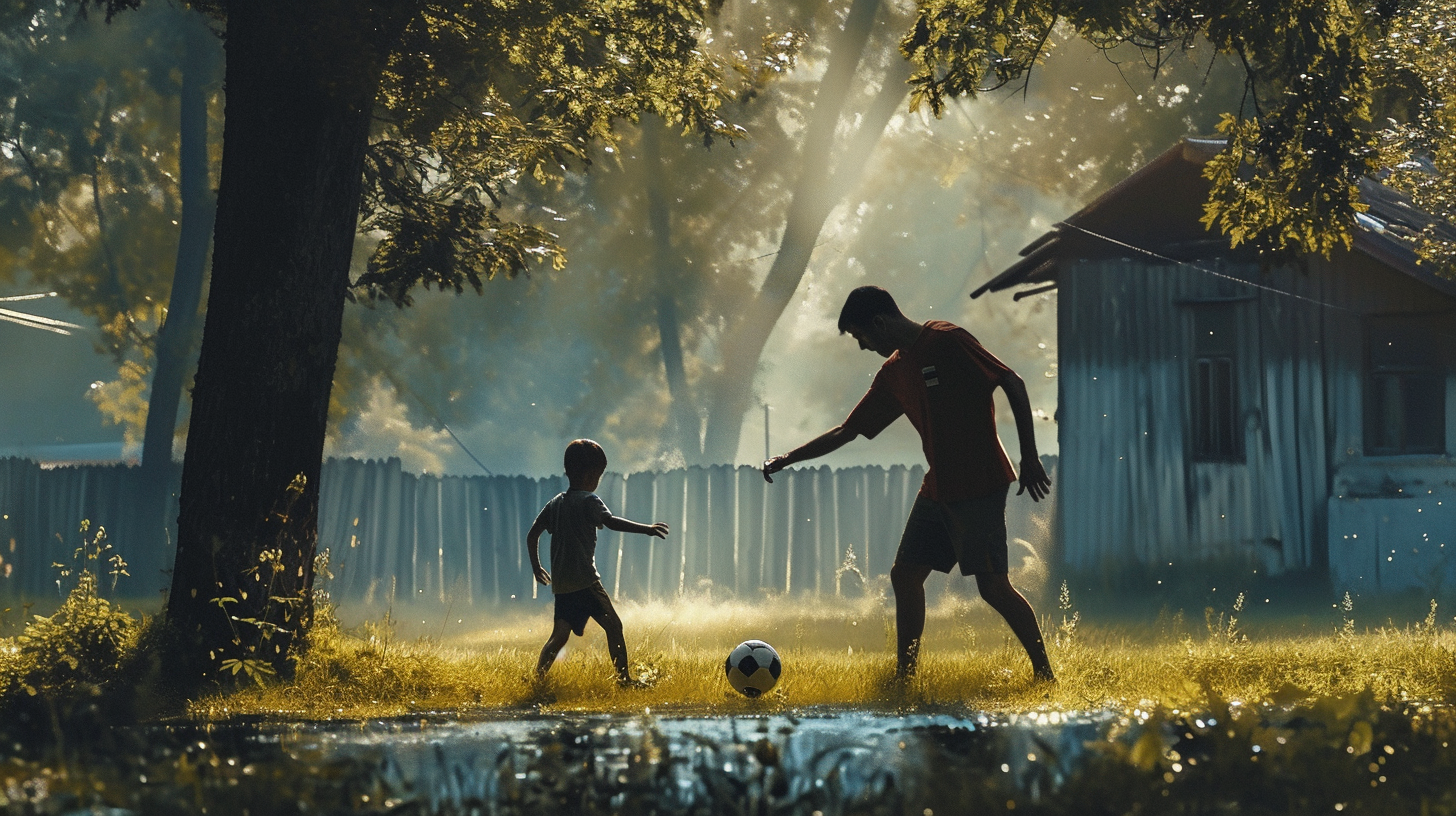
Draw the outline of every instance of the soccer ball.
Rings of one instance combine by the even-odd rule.
[[[768,644],[760,640],[748,640],[734,647],[724,664],[728,681],[737,691],[751,698],[755,698],[773,689],[781,673],[781,663],[778,653]]]

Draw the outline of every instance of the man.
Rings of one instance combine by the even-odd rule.
[[[1038,457],[1029,400],[1023,381],[962,328],[944,321],[914,322],[903,315],[890,294],[882,288],[864,285],[850,293],[837,321],[840,332],[850,334],[862,348],[887,358],[867,392],[845,422],[788,453],[767,460],[762,467],[765,478],[793,464],[830,453],[861,435],[872,439],[903,413],[920,434],[928,469],[906,525],[890,575],[896,601],[898,678],[914,675],[925,618],[924,583],[932,570],[947,572],[958,562],[963,575],[975,575],[981,597],[1006,620],[1028,653],[1037,681],[1055,681],[1033,608],[1009,582],[1004,508],[1010,483],[1018,480],[996,433],[992,393],[999,385],[1005,392],[1016,420],[1021,452],[1020,489],[1037,502],[1048,493],[1051,483]]]

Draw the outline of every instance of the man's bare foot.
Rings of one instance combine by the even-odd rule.
[[[618,678],[617,683],[619,689],[628,690],[639,690],[651,688],[652,684],[643,679],[636,679],[628,677],[626,678]]]
[[[1056,684],[1057,680],[1055,675],[1050,667],[1045,667],[1034,670],[1034,682],[1040,684]]]

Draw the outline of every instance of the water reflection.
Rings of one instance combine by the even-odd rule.
[[[812,714],[802,716],[683,718],[558,717],[461,723],[378,722],[354,728],[304,727],[257,735],[257,741],[276,741],[296,755],[373,765],[395,802],[416,801],[430,813],[457,813],[488,804],[592,802],[614,812],[632,804],[665,808],[670,812],[696,812],[727,795],[753,813],[812,805],[823,813],[834,813],[849,805],[913,798],[936,785],[936,774],[951,766],[983,776],[996,788],[1036,797],[1074,773],[1088,745],[1104,738],[1115,716],[1109,713],[1045,716],[967,717],[944,714],[889,716],[862,713]]]
[[[20,814],[466,814],[879,814],[1239,812],[1243,813],[1456,812],[1456,765],[1450,751],[1456,728],[1451,708],[1429,703],[1381,704],[1368,693],[1281,706],[1217,703],[1196,714],[1150,710],[1006,715],[932,713],[892,714],[850,711],[730,717],[522,715],[469,722],[446,717],[358,723],[250,724],[107,730],[45,757],[30,756],[21,743],[0,747],[0,812]]]

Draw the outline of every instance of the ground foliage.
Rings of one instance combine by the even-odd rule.
[[[1248,630],[1241,596],[1225,609],[1207,609],[1205,619],[1189,624],[1181,612],[1163,616],[1155,626],[1132,629],[1089,622],[1069,603],[1043,623],[1059,682],[1052,687],[1032,683],[1026,657],[1002,623],[980,602],[949,597],[930,612],[921,674],[906,686],[893,683],[893,611],[877,600],[822,602],[809,608],[788,602],[622,605],[633,669],[649,688],[618,691],[599,632],[574,640],[544,681],[536,681],[530,668],[550,623],[544,616],[525,617],[476,634],[444,636],[453,619],[424,637],[402,638],[390,617],[367,622],[356,630],[331,629],[316,634],[311,652],[301,657],[295,682],[254,685],[197,701],[190,710],[194,718],[224,720],[240,716],[314,720],[379,718],[445,711],[479,715],[518,710],[618,714],[643,710],[693,715],[760,713],[822,706],[869,710],[1071,711],[1131,707],[1189,710],[1212,699],[1283,703],[1368,692],[1383,701],[1456,701],[1456,633],[1437,623],[1436,613],[1410,626],[1357,627],[1353,605],[1321,631]],[[722,660],[736,643],[750,636],[769,640],[783,655],[785,670],[777,688],[754,702],[731,691],[722,677]]]
[[[105,575],[112,590],[128,566],[109,543],[103,527],[91,534],[88,523],[81,527],[82,540],[70,564],[58,564],[58,587],[70,586],[63,604],[51,615],[30,615],[30,604],[17,611],[29,617],[18,634],[0,639],[0,739],[39,736],[43,742],[64,741],[68,732],[86,728],[105,717],[100,710],[122,681],[124,664],[135,654],[144,622],[103,596]],[[5,608],[0,619],[8,618],[14,608]]]
[[[1455,812],[1456,740],[1456,637],[1432,607],[1426,619],[1406,627],[1361,628],[1353,602],[1340,604],[1321,631],[1295,635],[1248,627],[1241,598],[1191,624],[1174,611],[1138,634],[1085,620],[1066,591],[1044,625],[1061,679],[1055,687],[1031,684],[1024,657],[980,604],[948,597],[932,610],[922,675],[907,687],[888,683],[890,619],[880,598],[822,603],[623,605],[637,675],[651,683],[647,689],[618,691],[598,635],[561,660],[543,684],[530,679],[533,650],[547,622],[539,615],[464,636],[403,637],[393,611],[353,629],[322,613],[314,644],[291,684],[273,680],[194,703],[190,717],[167,726],[142,726],[52,706],[53,720],[81,716],[94,726],[88,734],[64,728],[65,740],[16,731],[16,681],[26,672],[37,699],[57,701],[121,675],[138,623],[96,595],[95,570],[83,570],[60,613],[33,620],[21,636],[0,643],[0,687],[8,689],[0,754],[0,812],[23,814],[118,808],[128,813],[763,813],[1202,813]],[[481,767],[437,751],[430,775],[411,778],[388,752],[330,753],[296,730],[298,722],[388,720],[426,737],[432,724],[482,716],[556,719],[547,736],[510,745]],[[806,756],[792,745],[798,718],[838,712],[943,712],[981,718],[982,727],[907,726],[897,755],[879,756],[854,736]],[[784,680],[766,699],[753,702],[730,692],[721,676],[722,645],[744,631],[766,634],[786,658]],[[747,728],[731,740],[673,740],[660,728],[657,716],[702,715],[757,718],[776,713],[787,718],[782,729]],[[1108,711],[1093,743],[1075,749],[1046,729],[1086,711]],[[1040,727],[1027,743],[1013,727],[985,728],[984,712],[1005,726]]]

